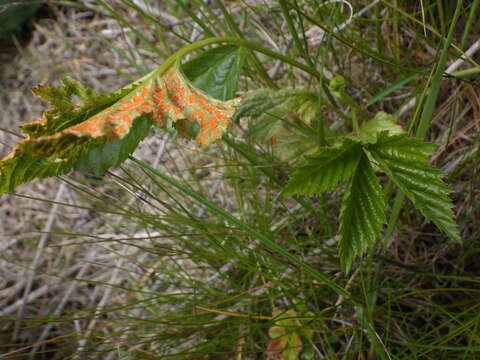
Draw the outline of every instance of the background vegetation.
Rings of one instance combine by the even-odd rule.
[[[228,137],[205,150],[188,141],[157,130],[145,140],[134,155],[157,171],[130,161],[100,178],[80,173],[28,183],[0,199],[0,359],[152,359],[164,357],[183,359],[248,359],[272,357],[287,359],[479,359],[479,246],[478,135],[480,115],[476,55],[479,48],[478,1],[404,0],[362,1],[210,1],[84,0],[47,3],[53,17],[34,21],[31,43],[18,49],[16,60],[2,64],[0,91],[0,155],[4,156],[15,141],[19,123],[38,118],[46,107],[27,90],[34,85],[56,83],[67,74],[100,91],[112,91],[146,74],[181,46],[212,36],[233,36],[247,39],[302,62],[329,80],[338,74],[345,78],[346,90],[369,118],[379,111],[391,112],[405,129],[439,145],[430,163],[447,173],[463,244],[454,244],[390,187],[388,197],[387,224],[376,247],[346,274],[341,271],[336,235],[342,190],[316,197],[288,198],[279,195],[293,168],[303,161],[298,151],[309,151],[304,133],[351,133],[348,108],[338,101],[324,102],[311,117],[299,107],[284,115],[296,126],[284,126],[273,142],[265,137],[260,118],[242,118],[234,122]],[[321,92],[328,86],[280,61],[249,53],[243,66],[237,96],[257,88],[276,89],[290,87]],[[257,241],[259,233],[312,267],[326,279],[322,281]],[[165,181],[164,173],[176,181]]]

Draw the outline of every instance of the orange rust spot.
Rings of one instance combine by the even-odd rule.
[[[112,114],[108,114],[105,118],[104,122],[106,126],[111,126],[111,124],[114,120],[114,117],[113,119]]]
[[[138,96],[133,96],[131,99],[134,103],[139,104],[143,102],[145,100],[142,97]]]
[[[220,120],[227,120],[227,115],[225,113],[215,109],[214,110],[213,112],[216,117]]]
[[[208,101],[206,99],[206,98],[199,93],[197,92],[195,92],[196,97],[200,100],[204,102]]]
[[[193,96],[189,95],[187,99],[188,105],[193,105],[195,104],[195,100]]]
[[[125,126],[123,125],[119,125],[118,127],[117,125],[116,132],[121,135],[126,134],[127,130]]]
[[[202,134],[203,133],[208,129],[208,122],[205,120],[201,120],[199,123],[201,130]]]
[[[131,111],[135,109],[138,105],[134,103],[131,103],[127,101],[123,101],[125,102],[120,103],[120,108],[119,106],[118,111],[122,112]]]
[[[204,119],[205,117],[205,113],[203,112],[199,109],[195,109],[193,113],[195,113],[193,114],[201,119]]]
[[[165,101],[163,93],[163,91],[159,90],[161,91],[156,91],[152,99],[155,104],[159,106]]]
[[[162,128],[166,126],[166,120],[168,119],[168,115],[161,109],[159,108],[156,113],[154,113],[152,121],[156,122],[160,125],[158,126],[162,127]]]
[[[209,119],[211,128],[215,130],[217,129],[217,125],[218,125],[217,121],[214,117],[210,117]]]
[[[214,113],[215,109],[207,104],[204,104],[204,109],[210,113]]]
[[[133,120],[130,114],[126,114],[124,115],[123,115],[119,123],[121,125],[123,123],[130,127],[133,121]]]
[[[92,135],[98,132],[100,132],[100,124],[98,120],[100,116],[97,116],[85,122],[72,127],[68,131],[69,133],[86,132],[92,134]]]
[[[151,113],[153,109],[153,107],[151,106],[146,106],[148,105],[144,106],[138,111],[142,114],[147,113]]]
[[[160,87],[158,87],[154,89],[154,94],[159,97],[162,97],[163,99],[164,94],[163,94],[164,92],[162,88]]]
[[[146,98],[148,95],[149,90],[149,86],[144,86],[146,87],[142,88],[141,92],[141,96],[142,98]]]

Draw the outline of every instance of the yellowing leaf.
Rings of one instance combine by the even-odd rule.
[[[364,123],[360,129],[359,138],[363,143],[374,143],[377,141],[377,137],[380,133],[385,132],[391,135],[403,134],[405,132],[400,125],[397,124],[394,116],[385,112],[381,111],[376,114],[374,118]]]

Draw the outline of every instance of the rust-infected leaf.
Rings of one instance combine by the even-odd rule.
[[[12,190],[16,186],[37,177],[43,177],[64,174],[81,163],[84,170],[97,154],[105,154],[116,149],[122,152],[121,161],[133,150],[132,144],[137,144],[142,138],[128,138],[128,144],[122,145],[127,135],[131,133],[132,127],[141,116],[147,116],[151,125],[162,128],[172,129],[187,137],[194,138],[199,145],[206,146],[219,139],[225,131],[234,112],[238,100],[219,101],[196,89],[185,76],[181,70],[177,61],[161,74],[154,72],[136,83],[109,95],[99,95],[72,79],[62,80],[63,88],[49,87],[38,87],[33,90],[35,94],[50,103],[51,107],[40,120],[27,123],[21,127],[27,138],[15,146],[12,152],[0,162],[0,193]],[[111,156],[117,160],[110,162],[103,161],[101,168],[118,165],[119,157]],[[73,94],[83,102],[79,105],[72,101]],[[138,131],[135,136],[146,136],[146,131]],[[116,146],[110,146],[114,141]]]

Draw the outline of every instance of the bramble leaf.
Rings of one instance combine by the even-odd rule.
[[[38,96],[51,103],[51,107],[40,120],[24,124],[22,130],[27,136],[23,141],[16,145],[11,153],[0,162],[0,192],[11,191],[21,183],[37,178],[63,174],[77,167],[98,174],[113,166],[118,166],[135,148],[148,132],[149,125],[176,130],[186,136],[195,138],[198,144],[205,146],[220,138],[227,127],[235,108],[236,100],[226,102],[214,99],[198,90],[190,83],[181,70],[178,61],[160,74],[153,72],[136,82],[112,94],[100,95],[71,79],[64,79],[63,88],[47,87],[37,87],[34,91]],[[75,94],[82,104],[75,104],[72,99]]]
[[[291,89],[274,90],[266,89],[260,89],[247,94],[232,118],[237,119],[244,117],[251,117],[257,119],[249,127],[249,136],[264,142],[271,142],[274,156],[283,161],[288,161],[298,158],[302,155],[314,151],[318,146],[316,136],[310,126],[317,113],[320,104],[323,100],[316,94],[310,91]]]
[[[360,144],[345,137],[342,143],[339,147],[321,147],[316,155],[306,156],[305,164],[299,167],[294,171],[290,180],[284,189],[283,194],[288,196],[295,195],[318,194],[328,190],[332,190],[340,183],[349,179],[354,173],[360,159],[362,152]]]
[[[274,317],[276,318],[275,325],[268,329],[268,333],[271,339],[267,345],[267,353],[269,357],[286,360],[294,360],[299,359],[304,349],[304,343],[302,339],[307,341],[311,340],[313,334],[305,329],[304,324],[298,319],[298,315],[295,310],[291,309],[281,313],[277,308],[273,312]]]
[[[340,213],[339,240],[339,249],[342,266],[345,272],[349,272],[354,258],[361,255],[370,247],[374,245],[381,228],[385,221],[385,203],[382,189],[379,180],[376,175],[365,152],[360,149],[360,158],[343,199]]]
[[[377,143],[369,147],[369,151],[380,167],[389,177],[405,194],[422,214],[455,241],[460,242],[460,235],[454,219],[453,204],[449,196],[451,191],[447,184],[442,181],[443,172],[425,164],[436,146],[414,138],[409,138],[405,135],[399,135],[391,136],[384,133],[379,136]]]
[[[279,119],[289,112],[297,112],[300,117],[309,125],[316,114],[319,99],[318,95],[312,92],[304,90],[290,89],[275,90],[267,89],[260,89],[249,93],[245,97],[234,114],[233,119],[237,120],[243,117],[253,117],[258,119],[259,121],[281,122]]]

